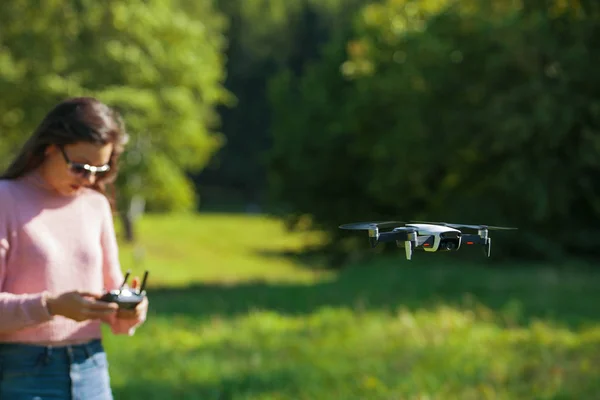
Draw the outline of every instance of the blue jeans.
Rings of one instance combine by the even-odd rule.
[[[81,345],[61,346],[61,347],[0,343],[0,400],[112,400],[108,370],[108,362],[101,341],[97,339]]]

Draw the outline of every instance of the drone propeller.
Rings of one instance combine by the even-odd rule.
[[[372,230],[379,229],[394,228],[402,226],[406,224],[405,222],[395,221],[374,221],[372,222],[361,222],[344,224],[339,226],[340,229],[357,230]]]
[[[516,230],[519,228],[511,227],[494,226],[486,225],[459,224],[442,222],[437,222],[415,221],[410,221],[413,223],[421,223],[437,225],[445,226],[453,228],[465,228],[477,230]]]
[[[448,226],[458,228],[466,228],[478,230],[516,230],[519,228],[513,227],[494,226],[486,225],[480,225],[458,224],[448,224]]]

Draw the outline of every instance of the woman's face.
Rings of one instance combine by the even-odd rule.
[[[48,147],[46,151],[46,157],[41,167],[41,171],[43,176],[50,186],[60,194],[69,196],[77,194],[82,187],[91,186],[106,168],[111,156],[113,148],[113,144],[101,145],[85,142],[79,142],[79,143],[67,145],[61,148],[54,145]]]

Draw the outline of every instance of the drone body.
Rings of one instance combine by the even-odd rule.
[[[478,245],[482,246],[487,257],[491,255],[491,239],[488,234],[489,230],[512,230],[516,228],[481,225],[450,224],[442,222],[414,222],[408,223],[396,221],[384,221],[380,222],[365,222],[345,224],[340,226],[341,229],[358,230],[367,230],[371,247],[375,247],[380,242],[395,242],[398,247],[405,249],[407,259],[411,261],[413,250],[422,250],[426,252],[434,252],[457,251],[464,245]],[[459,228],[476,229],[477,233],[467,234],[463,233]],[[380,231],[385,229],[392,229],[388,231]]]

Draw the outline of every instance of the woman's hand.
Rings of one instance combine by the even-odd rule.
[[[124,309],[119,309],[117,313],[117,318],[123,319],[127,319],[138,320],[147,312],[148,304],[148,300],[145,296],[142,301],[137,305],[135,309],[130,310]]]
[[[51,296],[46,301],[48,310],[51,315],[60,315],[76,321],[82,321],[92,319],[101,319],[117,312],[118,306],[113,303],[98,301],[101,295],[95,293],[78,291],[67,292],[55,297]]]

